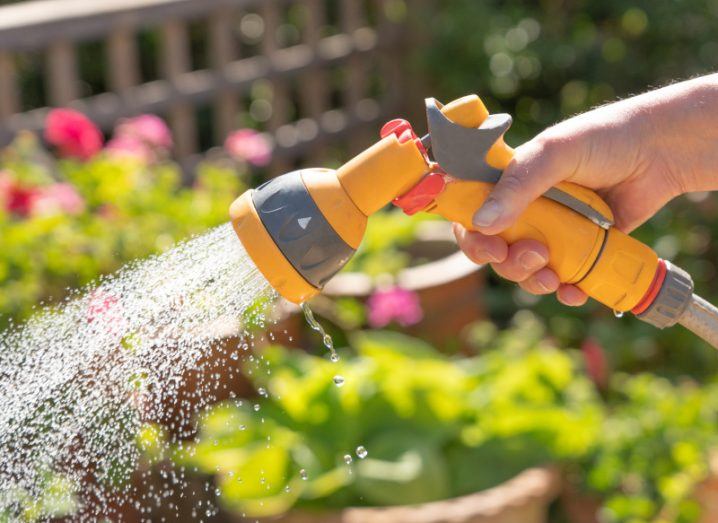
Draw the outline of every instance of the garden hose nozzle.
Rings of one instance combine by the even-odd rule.
[[[285,174],[243,194],[229,209],[234,227],[249,256],[276,291],[291,302],[300,303],[312,298],[347,263],[361,243],[368,218],[392,201],[409,215],[422,211],[437,214],[473,230],[472,218],[514,156],[502,138],[512,123],[510,115],[490,115],[478,96],[471,95],[444,106],[432,98],[427,101],[428,135],[419,139],[408,122],[396,119],[383,126],[381,140],[335,171],[326,169],[308,169]],[[613,227],[612,209],[593,191],[566,181],[554,187],[530,205],[514,225],[499,235],[511,244],[521,239],[534,239],[547,245],[550,254],[549,267],[557,273],[561,282],[576,285],[593,298],[619,313],[630,311],[661,329],[679,322],[701,325],[699,334],[715,345],[718,341],[718,322],[712,330],[710,305],[702,301],[697,307],[691,279],[686,273],[659,258],[651,248]]]

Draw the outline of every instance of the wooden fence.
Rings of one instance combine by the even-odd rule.
[[[308,155],[320,156],[327,145],[354,137],[355,148],[363,144],[360,129],[376,124],[401,110],[403,80],[401,68],[405,27],[401,20],[401,2],[389,0],[41,0],[0,8],[0,142],[7,143],[20,129],[41,130],[49,106],[76,107],[108,131],[119,118],[149,112],[167,116],[175,135],[177,156],[184,161],[209,146],[222,143],[227,134],[251,117],[276,137],[278,162],[288,164]],[[28,63],[40,64],[36,75],[42,86],[34,107],[28,107],[24,66]],[[85,48],[94,49],[89,68],[102,71],[100,80],[89,86],[84,76]]]

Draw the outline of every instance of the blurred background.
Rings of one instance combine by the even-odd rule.
[[[389,210],[375,217],[357,257],[312,306],[342,349],[346,387],[334,387],[319,338],[290,307],[275,326],[256,325],[274,373],[262,376],[219,352],[207,355],[212,370],[187,376],[187,390],[212,389],[190,408],[198,413],[199,429],[177,430],[170,404],[166,419],[150,420],[138,441],[147,459],[126,469],[119,483],[132,484],[135,498],[99,516],[80,486],[49,481],[47,500],[23,501],[26,518],[238,521],[280,517],[293,521],[671,522],[718,520],[718,472],[712,458],[718,442],[718,354],[679,326],[663,333],[630,317],[619,318],[595,304],[569,311],[550,297],[536,298],[468,263],[457,251],[446,224]],[[444,101],[477,92],[492,112],[511,112],[515,121],[506,141],[517,146],[551,124],[592,107],[672,82],[715,71],[718,64],[718,0],[590,0],[494,1],[454,0],[50,0],[0,3],[0,72],[0,327],[30,318],[38,304],[60,302],[71,288],[82,286],[134,259],[164,251],[175,242],[226,221],[228,204],[245,189],[278,174],[306,166],[336,167],[377,140],[380,126],[394,117],[408,117],[424,131],[423,98],[430,95]],[[716,277],[718,206],[714,195],[694,194],[675,201],[635,234],[693,275],[699,294],[718,302]],[[196,497],[172,491],[156,503],[152,493],[170,472],[187,469]],[[262,418],[236,401],[245,396],[262,405]],[[237,470],[250,480],[240,485],[230,479]],[[460,508],[441,501],[464,495]]]

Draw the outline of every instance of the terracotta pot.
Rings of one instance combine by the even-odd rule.
[[[599,523],[599,511],[602,505],[602,501],[599,496],[582,492],[570,480],[565,480],[564,487],[561,493],[560,500],[561,507],[567,519],[570,523]]]
[[[419,296],[424,313],[424,320],[417,326],[407,329],[408,333],[427,340],[440,347],[446,348],[448,342],[467,350],[465,344],[459,339],[461,331],[468,325],[485,316],[481,292],[484,287],[484,271],[458,251],[449,222],[427,222],[419,232],[417,241],[408,249],[412,256],[433,260],[424,264],[402,270],[394,279],[394,283],[405,289],[415,291]],[[377,289],[375,279],[363,273],[344,272],[337,275],[325,287],[324,294],[331,297],[352,297],[364,301]]]
[[[713,523],[718,521],[718,475],[714,474],[700,484],[696,489],[695,498],[701,507],[701,516],[698,523]]]
[[[380,508],[349,508],[339,512],[324,513],[293,511],[284,516],[262,521],[265,523],[359,523],[546,523],[548,519],[548,507],[562,490],[562,480],[559,471],[553,468],[538,468],[527,470],[507,482],[490,489],[453,499],[417,505]],[[246,521],[236,517],[234,521]]]

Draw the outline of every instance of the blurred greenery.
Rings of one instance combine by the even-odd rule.
[[[19,217],[0,209],[0,232],[3,242],[0,264],[0,326],[7,325],[9,320],[26,318],[40,301],[52,303],[64,298],[67,293],[119,268],[126,262],[165,250],[177,241],[227,221],[227,209],[233,198],[243,190],[244,185],[234,168],[207,161],[200,165],[193,185],[187,186],[182,183],[183,174],[179,166],[169,162],[148,165],[133,158],[101,154],[84,164],[71,160],[57,161],[43,151],[33,135],[23,134],[0,155],[0,169],[11,177],[13,183],[33,188],[44,187],[60,182],[71,184],[84,201],[84,209],[78,213],[53,213]]]
[[[282,512],[293,506],[314,509],[409,504],[448,498],[497,485],[530,466],[576,458],[587,453],[600,426],[602,415],[596,392],[569,355],[541,341],[544,332],[530,316],[524,315],[513,329],[494,338],[494,350],[474,359],[450,359],[422,341],[389,331],[356,332],[351,339],[355,354],[343,351],[340,363],[275,346],[262,349],[260,355],[270,364],[271,374],[254,372],[249,376],[259,392],[259,400],[239,400],[216,405],[201,418],[196,443],[180,445],[175,452],[176,463],[215,477],[221,505],[228,509],[254,518]],[[367,448],[369,455],[363,460],[355,454],[359,445]],[[342,387],[335,384],[337,374],[345,378]]]
[[[604,501],[601,511],[604,522],[695,521],[700,509],[693,499],[696,488],[709,474],[710,457],[718,441],[718,386],[698,387],[690,383],[676,385],[652,375],[615,375],[610,397],[603,400],[585,375],[578,352],[561,350],[544,340],[545,328],[531,313],[518,313],[510,329],[500,332],[489,322],[474,326],[475,341],[484,347],[482,355],[466,359],[447,358],[422,341],[389,331],[358,332],[353,335],[352,352],[343,349],[341,363],[272,345],[259,353],[270,364],[271,374],[254,372],[249,376],[260,394],[257,400],[233,400],[214,406],[201,419],[195,441],[178,445],[173,454],[177,466],[213,477],[222,508],[252,518],[282,513],[292,507],[320,511],[355,506],[399,505],[426,502],[470,493],[495,486],[531,466],[561,463],[568,477],[578,476],[581,490],[599,495]],[[355,454],[360,445],[369,453],[363,460]],[[336,374],[346,379],[340,388],[335,385]]]
[[[718,443],[718,388],[715,384],[699,387],[689,381],[675,386],[664,379],[648,374],[634,376],[620,375],[615,378],[613,386],[617,396],[611,399],[612,411],[604,422],[594,451],[583,465],[586,486],[604,495],[603,515],[607,521],[642,521],[695,522],[700,512],[694,497],[697,487],[710,473],[711,457]]]
[[[506,137],[510,144],[520,144],[557,121],[599,105],[678,80],[715,71],[718,67],[718,0],[641,1],[545,0],[538,2],[523,0],[459,0],[452,2],[436,2],[426,13],[423,25],[430,32],[425,45],[416,51],[416,64],[432,95],[446,101],[473,92],[480,94],[492,112],[509,112],[516,121]],[[512,285],[493,277],[487,296],[488,311],[495,320],[504,323],[519,308],[530,308],[546,319],[551,335],[567,345],[577,345],[590,336],[608,348],[613,368],[634,372],[646,370],[674,377],[687,374],[707,381],[718,371],[718,361],[712,348],[681,328],[669,329],[657,335],[655,329],[628,315],[619,321],[596,303],[570,312],[551,297],[536,299],[516,290]],[[718,209],[714,198],[695,195],[678,199],[635,233],[661,255],[689,271],[695,279],[698,292],[712,300],[718,300],[718,282],[715,277],[718,252],[710,238],[718,236]]]
[[[78,503],[74,493],[78,487],[74,482],[66,477],[48,470],[42,473],[42,480],[38,487],[40,492],[28,493],[19,488],[11,489],[4,488],[0,493],[0,522],[7,523],[20,520],[28,522],[61,518],[72,515],[78,509]]]
[[[417,238],[417,234],[422,224],[437,219],[433,214],[421,213],[409,216],[399,209],[389,209],[375,214],[370,219],[362,242],[356,253],[344,268],[345,272],[362,272],[373,277],[385,275],[395,275],[403,269],[420,261],[413,258],[407,249]]]

